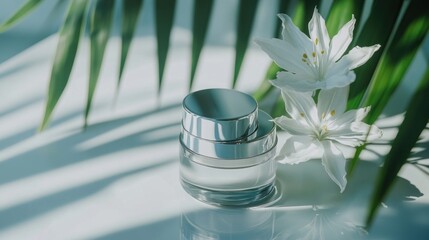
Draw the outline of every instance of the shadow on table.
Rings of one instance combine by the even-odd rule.
[[[3,160],[0,164],[0,185],[45,172],[54,170],[58,168],[78,163],[90,159],[120,151],[127,149],[157,144],[178,139],[178,134],[180,130],[180,124],[179,120],[174,119],[169,123],[151,126],[143,126],[131,134],[102,144],[84,151],[79,150],[77,146],[81,143],[136,121],[138,121],[152,114],[158,114],[179,107],[179,104],[173,104],[164,107],[132,116],[94,124],[89,126],[85,131],[79,131],[56,141],[27,151],[23,151],[9,159]],[[167,129],[168,133],[164,134]]]
[[[421,219],[429,209],[427,205],[411,206],[404,203],[422,196],[421,192],[407,180],[397,177],[395,186],[385,203],[388,207],[389,212],[383,211],[378,215],[374,226],[369,233],[364,230],[363,223],[375,173],[379,168],[375,163],[363,162],[359,165],[345,192],[341,195],[338,188],[329,178],[324,171],[320,161],[311,161],[294,166],[281,165],[278,170],[278,179],[277,184],[278,192],[266,206],[247,209],[237,209],[206,207],[201,210],[190,212],[183,212],[182,215],[149,224],[122,230],[101,236],[97,238],[105,240],[124,239],[156,239],[160,240],[189,239],[229,239],[239,240],[274,239],[278,240],[291,239],[384,239],[402,239],[410,237],[414,239],[422,239],[421,234],[425,232],[427,222],[422,222]],[[407,219],[406,223],[397,219]],[[395,226],[394,230],[386,229]]]
[[[138,129],[130,134],[116,138],[85,150],[80,149],[78,145],[109,132],[140,120],[150,115],[154,115],[177,108],[180,104],[173,104],[155,110],[128,117],[112,120],[91,125],[84,131],[78,131],[56,141],[20,153],[10,158],[0,162],[0,185],[9,183],[36,175],[46,173],[61,168],[125,150],[127,149],[145,147],[177,140],[180,129],[180,123],[175,119],[165,122],[157,122],[149,125],[139,124]],[[150,161],[148,165],[123,172],[113,174],[97,180],[77,186],[65,189],[17,204],[11,207],[0,210],[0,230],[29,220],[97,193],[120,179],[134,174],[138,174],[152,170],[174,162],[169,156],[154,163],[152,159],[142,156],[142,161]],[[128,160],[123,158],[124,163]],[[38,135],[33,138],[41,137]]]
[[[171,159],[148,166],[142,167],[106,177],[92,182],[74,187],[51,194],[2,210],[0,210],[0,230],[19,223],[30,220],[48,212],[53,211],[59,208],[88,197],[97,193],[108,187],[108,186],[121,179],[135,174],[139,174],[150,171],[156,168],[172,163],[174,159]]]

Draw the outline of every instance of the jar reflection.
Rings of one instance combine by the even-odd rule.
[[[181,240],[221,240],[225,239],[232,240],[251,240],[272,239],[274,235],[274,213],[270,210],[264,210],[256,211],[248,209],[204,209],[206,210],[182,214],[181,219]]]

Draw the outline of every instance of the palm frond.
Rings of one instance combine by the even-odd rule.
[[[137,23],[138,18],[142,8],[143,0],[135,0],[131,1],[122,1],[122,14],[121,37],[121,50],[120,65],[119,69],[117,86],[116,95],[118,94],[119,89],[126,62],[131,43],[136,29]]]
[[[195,1],[194,10],[193,24],[192,35],[193,36],[192,43],[192,54],[191,71],[189,85],[189,90],[192,88],[199,59],[204,43],[206,36],[213,5],[213,0],[204,0],[202,1]]]
[[[23,4],[16,12],[4,22],[0,25],[0,32],[3,32],[7,30],[16,24],[24,18],[30,13],[37,8],[37,6],[43,1],[41,0],[29,0]]]
[[[244,58],[247,48],[249,42],[250,36],[254,21],[259,0],[240,0],[238,17],[236,34],[235,55],[234,73],[233,77],[232,86],[234,88],[237,82],[239,74]]]
[[[92,101],[99,75],[103,60],[105,50],[110,34],[112,24],[114,8],[114,0],[97,0],[95,7],[91,13],[90,30],[90,65],[89,82],[87,100],[85,111],[84,119],[85,121],[84,126],[87,126],[87,123]]]
[[[176,0],[160,0],[155,2],[155,14],[157,45],[158,49],[157,54],[158,52],[158,94],[161,90],[165,65],[167,59],[167,55],[169,50],[170,38],[171,31],[173,24],[175,8],[176,4]]]
[[[377,51],[365,65],[355,69],[356,76],[356,81],[350,85],[349,99],[348,104],[348,109],[353,109],[359,107],[362,99],[374,73],[383,51],[386,49],[388,42],[403,4],[403,0],[393,0],[389,2],[389,10],[386,12],[386,2],[382,0],[375,0],[372,6],[369,18],[364,25],[363,31],[352,43],[352,45],[369,46],[376,44],[380,44],[381,48]]]
[[[65,21],[59,33],[59,39],[52,68],[48,92],[48,96],[46,104],[44,116],[41,124],[39,130],[46,128],[52,113],[68,82],[69,78],[77,51],[85,17],[86,9],[88,2],[87,0],[73,0],[70,4]]]
[[[368,227],[372,223],[377,209],[380,204],[388,193],[394,182],[396,176],[401,168],[405,163],[411,151],[418,139],[421,133],[425,128],[429,119],[429,111],[427,111],[427,104],[429,101],[429,70],[427,70],[416,93],[412,98],[407,110],[404,120],[395,139],[392,144],[392,147],[385,159],[384,164],[380,171],[377,179],[376,186],[368,211],[366,222]]]

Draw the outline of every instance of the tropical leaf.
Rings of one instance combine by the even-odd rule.
[[[37,8],[37,6],[43,1],[41,0],[29,0],[23,4],[16,12],[4,22],[0,25],[0,32],[3,32],[7,30],[13,26],[28,15],[30,13]]]
[[[377,68],[368,90],[364,103],[365,106],[370,105],[372,106],[371,110],[367,117],[367,121],[371,124],[375,122],[383,110],[391,96],[398,86],[406,72],[417,51],[421,45],[429,29],[429,2],[425,1],[411,1],[402,19],[394,36],[391,44],[383,55]]]
[[[367,106],[373,106],[367,117],[367,122],[371,124],[375,122],[383,110],[394,91],[397,87],[402,79],[423,39],[426,34],[429,27],[429,20],[427,11],[425,11],[427,3],[420,1],[412,1],[408,7],[402,19],[394,36],[391,44],[383,54],[372,79],[369,87],[366,86],[362,91],[367,91],[367,95],[362,105]],[[366,146],[364,145],[357,148],[348,170],[350,176],[358,162],[360,154]],[[358,96],[354,99],[349,99],[350,106],[355,107],[363,96],[363,95]],[[368,73],[362,72],[365,76]]]
[[[48,98],[46,104],[44,116],[41,124],[38,130],[43,130],[46,126],[56,105],[66,86],[73,66],[79,43],[80,36],[81,34],[85,16],[86,8],[88,1],[86,0],[75,0],[70,2],[70,4],[65,21],[60,31],[58,43],[52,68],[48,92]]]
[[[388,193],[394,182],[396,176],[401,168],[405,163],[411,151],[418,139],[421,133],[425,128],[429,119],[429,111],[427,111],[427,105],[429,101],[429,70],[426,70],[426,72],[417,91],[412,98],[407,110],[404,120],[395,139],[392,144],[392,148],[386,157],[383,165],[378,176],[375,190],[373,194],[366,221],[368,227],[370,225],[374,217],[378,207]]]
[[[326,26],[328,30],[328,32],[332,34],[336,34],[344,24],[350,21],[352,15],[354,15],[358,23],[360,23],[363,8],[365,0],[343,0],[341,1],[335,1],[333,2],[327,18]],[[357,23],[354,29],[358,29]],[[333,37],[333,35],[330,36]]]
[[[193,84],[198,62],[199,60],[200,54],[204,44],[211,14],[213,5],[213,0],[201,0],[199,1],[195,1],[193,23],[193,27],[192,34],[193,32],[192,49],[192,55],[191,70],[189,86],[189,90],[191,89]]]
[[[173,24],[175,8],[176,6],[176,0],[156,0],[155,3],[155,15],[157,42],[158,52],[158,94],[161,90],[164,70],[168,52],[169,49],[170,35]]]
[[[90,66],[89,81],[87,101],[86,105],[84,118],[85,122],[84,126],[86,127],[88,118],[95,89],[97,84],[106,46],[109,38],[113,18],[114,6],[114,0],[97,0],[95,7],[91,13],[90,30]]]
[[[307,25],[310,20],[312,17],[314,9],[316,6],[320,5],[321,1],[322,0],[303,0],[299,1],[297,6],[295,10],[295,13],[293,19],[294,24],[302,31],[308,35],[309,34]]]
[[[236,34],[235,55],[234,73],[232,87],[234,88],[238,79],[239,74],[243,61],[246,52],[256,13],[256,11],[259,0],[240,0],[238,17]]]
[[[403,0],[395,0],[389,1],[389,9],[386,11],[386,2],[382,0],[375,0],[372,7],[370,15],[364,26],[361,34],[353,40],[352,45],[369,46],[376,44],[381,44],[381,49],[374,53],[374,54],[366,64],[356,69],[355,70],[356,76],[356,81],[350,85],[349,99],[348,104],[348,109],[354,109],[359,107],[362,99],[369,84],[382,54],[387,45],[390,36],[393,30],[401,8],[403,4]]]
[[[123,73],[131,43],[134,35],[137,23],[138,18],[143,4],[143,0],[123,0],[122,3],[122,15],[121,38],[121,54],[119,71],[118,78],[116,96],[118,93]]]

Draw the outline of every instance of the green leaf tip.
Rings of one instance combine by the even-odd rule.
[[[48,123],[53,111],[67,84],[72,70],[79,43],[80,36],[83,28],[86,9],[88,2],[87,0],[75,0],[70,2],[65,21],[59,33],[59,39],[56,50],[49,83],[48,92],[48,96],[46,104],[45,111],[42,122],[39,128],[39,131],[43,131],[46,127]]]
[[[164,70],[167,57],[169,49],[170,40],[170,36],[173,24],[176,5],[176,0],[166,0],[162,1],[155,1],[155,16],[156,30],[158,54],[158,94],[160,93],[162,86]]]
[[[232,87],[235,88],[238,78],[239,74],[245,55],[248,45],[254,21],[259,0],[240,0],[239,9],[238,19],[237,24],[235,51],[235,59],[233,80]]]
[[[121,49],[120,64],[117,84],[116,95],[117,97],[127,58],[130,48],[132,40],[134,36],[136,30],[137,22],[139,15],[142,10],[143,0],[128,0],[126,1],[122,1],[122,13],[121,36]]]
[[[193,26],[192,32],[193,34],[192,47],[192,51],[191,68],[189,86],[189,90],[191,90],[193,84],[198,63],[201,52],[203,47],[207,32],[208,27],[213,5],[213,0],[205,0],[201,1],[195,1],[194,9]]]
[[[37,8],[37,6],[43,1],[41,0],[29,0],[23,4],[14,14],[1,24],[0,25],[0,33],[5,31],[9,29],[23,19],[30,13]]]
[[[87,126],[88,118],[94,94],[97,84],[101,68],[105,50],[110,34],[112,24],[114,8],[114,0],[97,0],[95,7],[91,13],[90,30],[90,68],[87,101],[84,114],[84,126]]]

